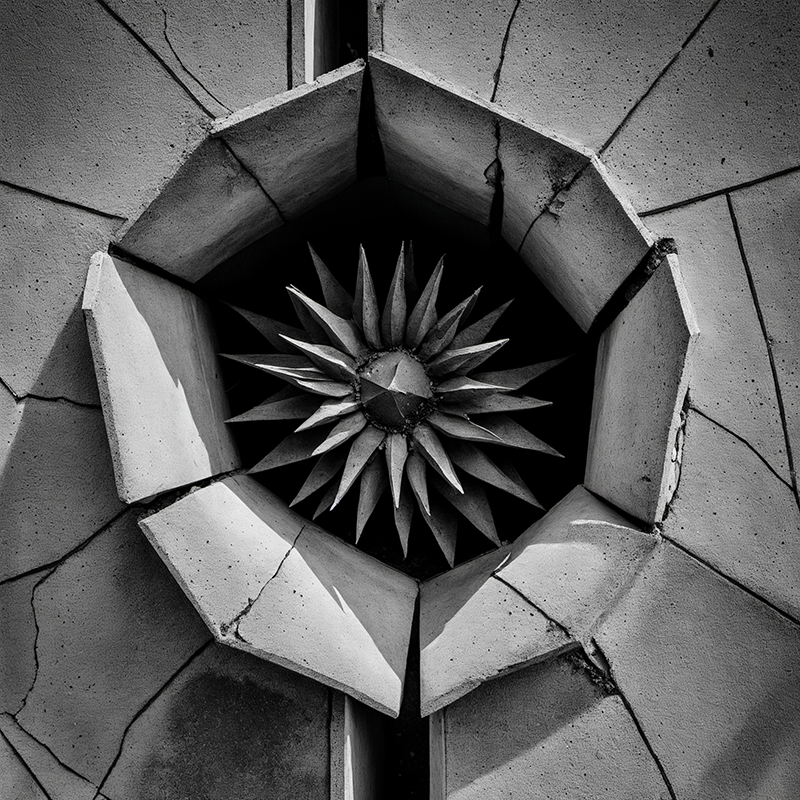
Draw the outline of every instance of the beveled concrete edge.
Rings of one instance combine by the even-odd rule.
[[[208,487],[195,488],[163,508],[145,514],[139,518],[138,525],[206,626],[216,642],[236,648],[337,690],[392,718],[398,718],[405,687],[405,666],[400,676],[400,685],[396,705],[390,706],[377,700],[366,693],[306,666],[296,660],[285,657],[278,651],[270,651],[253,646],[246,640],[223,631],[218,623],[213,620],[158,541],[149,524],[150,520]],[[414,610],[419,594],[420,582],[399,570],[378,560],[353,545],[330,534],[315,523],[307,523],[319,533],[327,537],[334,548],[356,552],[359,557],[375,562],[383,570],[400,576],[412,591],[409,595],[411,599],[411,617],[408,621],[405,648],[407,654],[412,644],[412,631]],[[261,486],[265,493],[284,506],[294,515],[300,517],[298,513],[289,508],[287,504],[267,489]],[[288,542],[284,558],[294,549],[294,544]],[[209,485],[228,482],[232,477],[225,477]]]

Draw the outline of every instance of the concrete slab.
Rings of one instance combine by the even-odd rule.
[[[796,232],[800,223],[800,173],[793,173],[731,195],[732,205],[741,230],[744,252],[751,270],[756,293],[770,343],[786,418],[786,426],[796,469],[800,458],[800,393],[798,389],[798,365],[800,361],[800,345],[797,334],[800,329],[800,281],[797,268]]]
[[[15,713],[20,709],[26,694],[33,682],[36,669],[35,653],[36,625],[32,603],[32,594],[35,584],[43,577],[45,573],[35,573],[26,577],[0,586],[0,640],[4,643],[0,651],[0,708],[2,712]]]
[[[0,301],[4,323],[0,332],[0,376],[19,398],[29,394],[47,397],[63,397],[82,403],[99,403],[85,327],[80,309],[80,300],[90,255],[107,244],[119,222],[0,185],[0,216],[4,220],[0,232],[0,251],[3,257],[3,281],[0,285]]]
[[[180,672],[129,729],[119,759],[101,790],[110,798],[186,797],[208,800],[227,797],[256,800],[267,797],[277,800],[328,800],[328,728],[329,690],[307,679],[238,651],[212,644]]]
[[[489,680],[577,645],[563,630],[513,590],[494,577],[493,573],[507,560],[510,548],[504,547],[460,566],[422,584],[420,588],[420,695],[421,716],[426,716],[448,705]]]
[[[658,234],[675,238],[684,282],[701,333],[693,349],[690,383],[692,405],[747,441],[788,481],[789,474],[785,437],[767,347],[740,254],[733,225],[725,197],[719,197],[646,218],[648,227]]]
[[[0,735],[0,789],[3,797],[7,797],[13,800],[51,800],[37,782],[35,778],[4,736]]]
[[[368,705],[394,717],[398,714],[417,587],[415,581],[311,525],[251,478],[237,476],[195,491],[171,506],[143,520],[141,525],[218,640],[344,691]],[[197,538],[198,529],[206,534]]]
[[[552,800],[608,796],[621,800],[667,800],[670,796],[653,759],[619,697],[607,693],[574,657],[567,656],[544,662],[486,684],[444,710],[445,781],[448,800],[470,800],[489,797],[507,797]]]
[[[246,172],[220,139],[205,141],[193,152],[145,211],[133,224],[120,232],[119,244],[128,252],[161,267],[171,273],[193,283],[220,263],[282,223],[277,210],[253,177]]]
[[[285,2],[278,0],[255,3],[250,0],[235,0],[221,4],[205,0],[191,4],[176,0],[157,2],[153,0],[138,0],[134,3],[123,0],[108,0],[108,4],[124,19],[215,114],[222,115],[287,89],[287,28],[288,16]]]
[[[0,580],[19,575],[60,559],[123,510],[113,484],[113,473],[100,409],[88,408],[61,401],[40,401],[32,398],[16,403],[4,389],[0,389],[0,506],[3,515],[0,530]]]
[[[382,4],[382,45],[373,44],[373,48],[383,50],[389,55],[418,67],[462,88],[470,90],[487,100],[491,99],[495,81],[495,73],[500,63],[502,45],[509,20],[517,0],[498,0],[489,7],[482,3],[459,0],[443,0],[437,3],[427,3],[416,0],[388,0]]]
[[[732,577],[796,618],[800,618],[800,514],[791,486],[776,477],[751,449],[728,432],[694,412],[690,412],[686,427],[679,491],[664,522],[664,533],[727,575]]]
[[[582,486],[578,486],[514,542],[507,561],[497,569],[497,576],[512,586],[550,617],[567,629],[575,639],[588,640],[599,617],[613,606],[624,592],[633,575],[639,570],[655,546],[656,538],[633,528],[627,520],[586,491]]]
[[[134,37],[93,0],[58,0],[54,2],[10,0],[3,16],[3,38],[7,43],[0,55],[0,71],[5,76],[0,91],[0,106],[8,110],[0,137],[0,178],[122,217],[135,212],[158,184],[175,169],[185,148],[199,140],[210,117]]]
[[[533,223],[519,250],[520,256],[583,329],[587,331],[596,316],[645,255],[654,241],[628,204],[609,184],[606,171],[597,159],[593,159],[573,183],[555,197],[544,212]]]
[[[12,746],[45,791],[49,800],[95,800],[97,787],[65,767],[42,745],[23,729],[10,714],[0,714],[0,732]]]
[[[126,726],[141,708],[208,637],[206,630],[136,526],[135,516],[129,512],[60,566],[38,588],[33,599],[39,628],[37,644],[38,672],[24,707],[17,717],[20,724],[67,766],[94,783],[99,783],[115,758]]]
[[[689,378],[689,365],[698,330],[676,258],[668,255],[653,276],[602,335],[599,345],[585,481],[589,489],[638,519],[648,522],[660,521],[676,486],[677,466],[674,455]]]
[[[677,797],[700,797],[711,800],[763,797],[788,798],[794,795],[800,776],[800,627],[666,542],[598,632],[597,641],[610,662],[614,678],[631,706],[647,738],[669,777]]]
[[[118,492],[123,501],[131,502],[239,467],[233,441],[223,421],[230,415],[221,382],[215,344],[206,305],[189,291],[101,252],[93,257],[83,303],[108,432]]]
[[[356,180],[356,156],[357,132],[364,64],[359,60],[324,75],[315,81],[238,111],[216,125],[212,133],[223,138],[246,167],[257,179],[287,219],[293,219],[340,192]]]
[[[497,102],[594,149],[600,148],[677,52],[710,5],[702,0],[682,0],[670,5],[670,14],[665,14],[654,4],[605,3],[601,10],[591,2],[583,1],[566,5],[555,0],[520,4],[509,31],[497,92]]]
[[[794,77],[800,68],[800,50],[796,45],[796,32],[800,19],[800,7],[794,3],[771,3],[768,9],[754,0],[720,3],[648,96],[641,102],[603,156],[610,171],[624,184],[626,193],[639,211],[653,209],[756,179],[797,165],[800,131],[792,122],[797,103]]]

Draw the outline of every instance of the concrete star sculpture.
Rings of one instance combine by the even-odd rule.
[[[416,291],[411,248],[402,247],[386,301],[381,311],[365,254],[361,249],[354,297],[347,292],[310,247],[325,303],[316,302],[293,286],[287,287],[302,328],[296,328],[240,310],[280,353],[226,356],[286,380],[290,387],[229,422],[303,419],[297,429],[250,470],[252,474],[318,456],[318,460],[291,505],[328,486],[313,517],[337,506],[350,489],[359,482],[356,543],[387,486],[390,490],[396,528],[406,556],[415,502],[451,567],[454,563],[458,519],[451,505],[498,547],[500,542],[483,484],[495,487],[542,508],[509,461],[492,460],[480,447],[489,444],[559,455],[555,450],[507,416],[507,412],[543,407],[550,402],[512,393],[558,362],[554,361],[503,371],[473,373],[509,340],[483,341],[509,304],[505,304],[471,325],[464,325],[477,300],[480,289],[441,317],[435,308],[444,269],[441,259],[421,292]]]

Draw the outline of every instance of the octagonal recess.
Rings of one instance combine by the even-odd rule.
[[[411,626],[418,588],[417,581],[387,566],[307,522],[251,478],[240,476],[205,486],[141,521],[140,525],[218,641],[246,651],[340,689],[377,710],[394,717],[399,713]]]
[[[675,255],[665,257],[652,278],[602,334],[598,351],[590,438],[585,481],[586,486],[636,518],[650,523],[660,521],[675,489],[679,470],[681,415],[687,391],[692,347],[699,333]]]
[[[639,531],[624,517],[579,485],[511,545],[458,567],[420,585],[420,636],[421,712],[424,716],[446,706],[488,680],[589,642],[599,619],[621,599],[632,575],[640,568],[656,545],[655,536]]]

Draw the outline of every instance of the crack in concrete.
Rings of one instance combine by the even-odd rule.
[[[224,635],[232,634],[236,638],[242,641],[246,641],[239,634],[238,629],[241,621],[258,601],[267,587],[278,575],[285,562],[294,550],[301,535],[306,529],[308,525],[303,525],[296,535],[290,547],[283,556],[277,567],[272,575],[263,585],[256,596],[253,598],[248,598],[248,601],[241,611],[229,622],[220,625],[220,632]]]
[[[779,473],[759,451],[746,439],[712,417],[692,403],[690,401],[689,409],[706,419],[706,420],[730,435],[746,446],[754,455],[758,457],[771,473],[780,481],[792,492],[794,492],[794,488],[791,483],[781,476]]]
[[[683,51],[695,37],[721,0],[714,0],[713,3],[668,62],[641,96],[624,116],[622,120],[603,144],[598,151],[598,155],[602,155],[628,123],[638,108],[650,94],[679,57]]]
[[[283,212],[256,175],[242,160],[236,153],[224,137],[220,135],[219,139],[231,155],[237,162],[245,173],[251,177],[259,187],[269,202],[274,208],[279,217],[283,223],[289,222]]]
[[[209,90],[201,80],[189,69],[177,52],[169,37],[168,30],[168,14],[167,10],[162,8],[163,18],[164,18],[163,33],[164,38],[170,50],[184,71],[216,102],[230,113],[232,110],[213,93]]]
[[[493,90],[490,99],[491,103],[495,101],[498,90],[508,42],[510,34],[516,15],[522,0],[517,0],[509,19],[501,46],[501,50],[499,62],[493,76]]]
[[[178,75],[167,63],[146,41],[141,35],[137,32],[112,8],[103,0],[96,0],[97,4],[102,8],[156,60],[161,67],[181,88],[185,93],[204,113],[213,118],[216,116],[190,89],[180,78]]]
[[[86,205],[55,196],[24,186],[5,180],[0,180],[0,185],[46,200],[55,204],[69,207],[111,220],[119,221],[121,223],[125,222],[127,218],[122,216],[103,211]]]
[[[131,729],[136,722],[171,685],[185,669],[189,667],[207,648],[214,644],[214,639],[210,637],[207,641],[196,650],[188,658],[144,704],[133,716],[123,732],[118,750],[112,762],[99,785],[94,800],[101,800],[105,785],[122,755],[127,737]]]
[[[621,688],[619,683],[614,674],[613,665],[597,643],[593,640],[593,645],[608,666],[609,672],[609,679],[612,682],[621,701],[658,769],[661,775],[663,781],[670,794],[671,800],[678,800],[665,768],[649,740],[633,708]]]
[[[37,776],[19,752],[1,730],[0,732],[0,737],[5,742],[34,781],[44,795],[49,800],[53,800],[52,796],[47,791]]]
[[[785,406],[773,346],[773,341],[768,331],[765,319],[758,295],[749,261],[747,257],[741,232],[730,194],[726,194],[726,200],[736,239],[757,316],[766,347],[775,389],[781,423],[783,430],[790,476],[795,501],[800,511],[800,492],[798,492],[798,482],[791,439],[789,431]]]
[[[493,195],[490,207],[488,224],[489,236],[499,241],[502,237],[502,233],[504,209],[504,172],[500,156],[501,140],[501,128],[499,119],[494,119],[495,152],[494,159],[484,172],[484,177],[487,184],[493,187]]]
[[[668,469],[667,480],[664,489],[666,496],[662,521],[666,520],[670,512],[672,504],[677,494],[682,474],[682,464],[686,427],[688,419],[688,412],[690,407],[689,394],[687,390],[679,415],[680,420],[676,432]]]
[[[579,638],[574,636],[566,627],[548,614],[539,606],[522,592],[510,583],[498,575],[497,572],[493,572],[491,576],[499,582],[511,590],[531,606],[546,619],[548,623],[557,629],[561,633],[577,643],[579,642]]]

